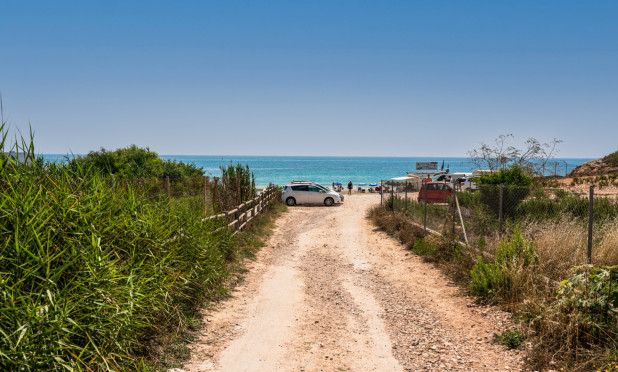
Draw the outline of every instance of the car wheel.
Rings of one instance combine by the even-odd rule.
[[[286,199],[286,204],[289,206],[294,206],[296,204],[296,200],[292,197],[290,197]]]
[[[333,198],[329,197],[324,200],[324,204],[327,206],[331,206],[335,203],[334,202]]]

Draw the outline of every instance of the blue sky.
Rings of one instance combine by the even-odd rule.
[[[103,147],[110,149],[136,144],[164,154],[311,155],[370,156],[465,156],[467,151],[502,134],[511,133],[521,142],[532,136],[544,141],[561,138],[559,157],[597,157],[618,150],[618,2],[614,1],[239,1],[23,1],[3,0],[0,9],[0,92],[3,98],[5,120],[14,128],[33,128],[38,153],[83,153]]]

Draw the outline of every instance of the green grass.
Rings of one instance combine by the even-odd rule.
[[[493,335],[492,342],[496,344],[500,344],[505,346],[511,349],[518,349],[522,346],[525,339],[525,334],[517,329],[510,329],[512,330],[507,330],[499,334],[496,333]]]
[[[131,187],[111,189],[108,181],[87,170],[47,164],[35,157],[33,143],[7,148],[3,125],[2,151],[18,150],[28,153],[28,164],[18,163],[4,155],[0,156],[0,370],[22,371],[107,370],[140,370],[153,368],[151,361],[161,354],[174,353],[180,358],[187,355],[174,340],[192,326],[198,310],[207,300],[224,296],[234,260],[242,246],[226,229],[216,232],[216,223],[202,221],[203,211],[188,199],[170,206],[164,202],[152,201]]]

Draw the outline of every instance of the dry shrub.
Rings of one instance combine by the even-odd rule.
[[[618,217],[612,221],[607,222],[598,230],[602,230],[596,236],[600,235],[603,237],[595,244],[593,244],[592,261],[595,265],[600,265],[607,266],[618,265]]]
[[[580,221],[565,218],[558,221],[528,222],[522,225],[521,229],[528,240],[535,242],[540,261],[540,271],[543,276],[557,282],[561,281],[570,275],[573,267],[587,263],[587,252],[588,230],[587,224]],[[594,236],[602,238],[593,241],[592,263],[598,266],[609,266],[618,264],[618,220],[614,220],[595,227]]]
[[[616,267],[595,267],[588,264],[575,269],[573,275],[561,283],[555,300],[543,308],[542,315],[535,318],[533,324],[539,341],[530,354],[535,366],[543,366],[553,359],[563,362],[570,370],[589,370],[598,365],[606,368],[594,368],[596,370],[618,369],[614,362],[618,359],[618,330],[617,317],[614,310],[618,303],[618,272]]]
[[[412,221],[403,214],[393,212],[379,206],[374,206],[368,210],[367,216],[377,227],[385,231],[390,235],[398,239],[399,242],[405,245],[408,249],[412,249],[417,240],[426,236],[427,234],[424,229],[412,223]]]
[[[522,228],[528,238],[536,243],[537,247],[537,251],[540,259],[540,269],[543,275],[555,281],[559,281],[568,276],[572,267],[586,263],[587,231],[587,227],[580,221],[564,219],[556,222],[537,222],[526,224]]]
[[[385,231],[390,235],[396,238],[409,249],[427,261],[440,263],[443,270],[447,272],[454,280],[461,281],[466,281],[469,276],[469,271],[473,267],[475,258],[473,254],[463,246],[454,243],[452,239],[427,233],[423,228],[416,224],[407,216],[403,214],[394,212],[380,206],[375,206],[368,211],[367,217],[372,220],[375,226]]]

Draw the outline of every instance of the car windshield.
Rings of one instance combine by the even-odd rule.
[[[319,184],[315,184],[315,186],[324,191],[327,192],[329,191],[329,189]]]

